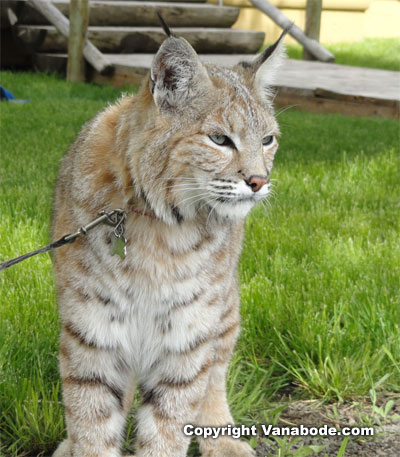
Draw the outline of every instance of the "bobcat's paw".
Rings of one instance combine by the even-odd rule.
[[[256,457],[256,452],[248,444],[240,440],[226,439],[221,438],[213,442],[214,445],[208,449],[204,449],[201,455],[203,457]]]
[[[71,456],[71,444],[70,440],[66,439],[61,443],[53,454],[52,457],[67,457]]]

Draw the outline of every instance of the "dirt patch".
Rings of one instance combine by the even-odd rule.
[[[276,422],[277,427],[294,427],[302,425],[308,427],[321,427],[325,425],[341,430],[345,427],[374,427],[374,436],[349,436],[344,456],[349,457],[400,457],[400,397],[396,395],[385,395],[374,405],[364,401],[354,402],[350,404],[339,404],[323,406],[318,401],[296,401],[289,404],[282,412]],[[258,438],[257,457],[271,457],[277,455],[313,455],[327,457],[336,457],[345,437],[341,436],[319,436],[279,437],[278,441],[272,436]],[[322,450],[314,447],[314,452],[310,454],[301,454],[298,449],[308,446],[323,446]],[[283,446],[286,446],[286,453],[282,451]],[[390,410],[384,409],[390,406]]]

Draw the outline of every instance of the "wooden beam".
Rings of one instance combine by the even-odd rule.
[[[28,3],[36,9],[52,23],[61,35],[68,39],[69,37],[69,20],[53,5],[45,0],[28,0]],[[83,49],[83,54],[88,62],[101,74],[106,74],[113,71],[113,67],[100,51],[87,39]]]
[[[215,27],[222,28],[231,27],[237,20],[240,8],[227,6],[223,8],[219,8],[212,4],[202,3],[182,3],[177,2],[133,1],[114,1],[108,0],[96,1],[90,1],[90,26],[138,26],[142,27],[151,26],[160,27],[160,21],[157,15],[159,11],[169,27]],[[49,22],[33,8],[24,7],[18,15],[20,24],[43,25]],[[52,0],[53,5],[59,9],[64,16],[69,17],[70,4],[69,0]],[[0,0],[1,5],[4,0]]]
[[[360,100],[348,98],[326,98],[322,96],[308,96],[289,91],[279,90],[275,100],[275,105],[282,108],[290,106],[297,110],[318,113],[336,113],[351,116],[357,116],[400,119],[400,103],[394,101],[391,105],[383,103],[379,100]]]
[[[266,14],[276,23],[282,28],[287,28],[291,27],[288,33],[300,43],[317,59],[323,62],[334,62],[334,55],[331,53],[322,46],[317,41],[306,36],[302,30],[292,22],[276,7],[265,0],[249,0],[254,6]]]
[[[70,0],[69,10],[69,15],[70,25],[69,30],[68,53],[67,76],[67,81],[76,82],[85,82],[85,63],[83,55],[83,50],[86,38],[87,38],[87,29],[89,21],[89,0]]]
[[[181,27],[174,30],[176,36],[185,38],[194,48],[199,53],[244,54],[254,55],[262,45],[264,41],[264,33],[260,32],[235,29],[227,29],[199,27]],[[90,26],[88,30],[88,37],[101,52],[116,54],[145,53],[156,53],[166,36],[161,27],[112,27]],[[61,37],[54,26],[40,26],[20,25],[19,30],[24,31],[41,29],[47,31],[46,39],[41,48],[41,52],[67,52],[68,40]]]
[[[321,19],[322,7],[322,0],[307,0],[306,9],[306,17],[305,32],[306,36],[310,38],[319,42],[320,34]],[[303,60],[315,60],[315,58],[304,46],[303,51]]]

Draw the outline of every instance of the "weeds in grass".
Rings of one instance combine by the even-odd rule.
[[[389,414],[394,406],[394,401],[392,400],[388,400],[388,402],[383,406],[385,407],[378,407],[376,404],[376,393],[375,391],[371,391],[371,396],[373,404],[372,406],[372,410],[375,414],[377,418],[377,423],[380,425],[385,422],[386,422],[389,416]],[[392,416],[392,418],[396,417],[397,419],[398,415],[394,415],[396,416]]]
[[[338,452],[337,457],[344,457],[347,446],[349,439],[349,437],[345,437],[342,442]]]
[[[281,417],[282,412],[287,408],[287,404],[282,404],[280,405],[275,407],[264,412],[264,416],[265,422],[266,424],[270,424],[274,426],[277,425]]]
[[[387,402],[382,404],[382,406],[378,406],[377,401],[377,393],[375,389],[371,389],[369,393],[370,397],[371,405],[370,411],[366,411],[364,407],[357,414],[357,423],[363,426],[371,427],[376,426],[381,426],[389,421],[395,421],[400,419],[399,415],[391,413],[395,405],[394,399],[389,399]],[[355,402],[356,407],[360,403]]]
[[[301,438],[296,438],[292,439],[285,437],[282,439],[275,437],[275,441],[278,444],[277,457],[306,457],[320,452],[326,447],[324,446],[311,445],[305,446],[301,443],[298,448],[295,449],[294,446],[301,442]]]

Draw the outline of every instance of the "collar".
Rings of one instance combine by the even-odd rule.
[[[149,212],[142,210],[137,209],[135,208],[130,209],[136,214],[143,216],[149,217],[153,219],[156,219],[156,217],[154,213],[153,212]]]

